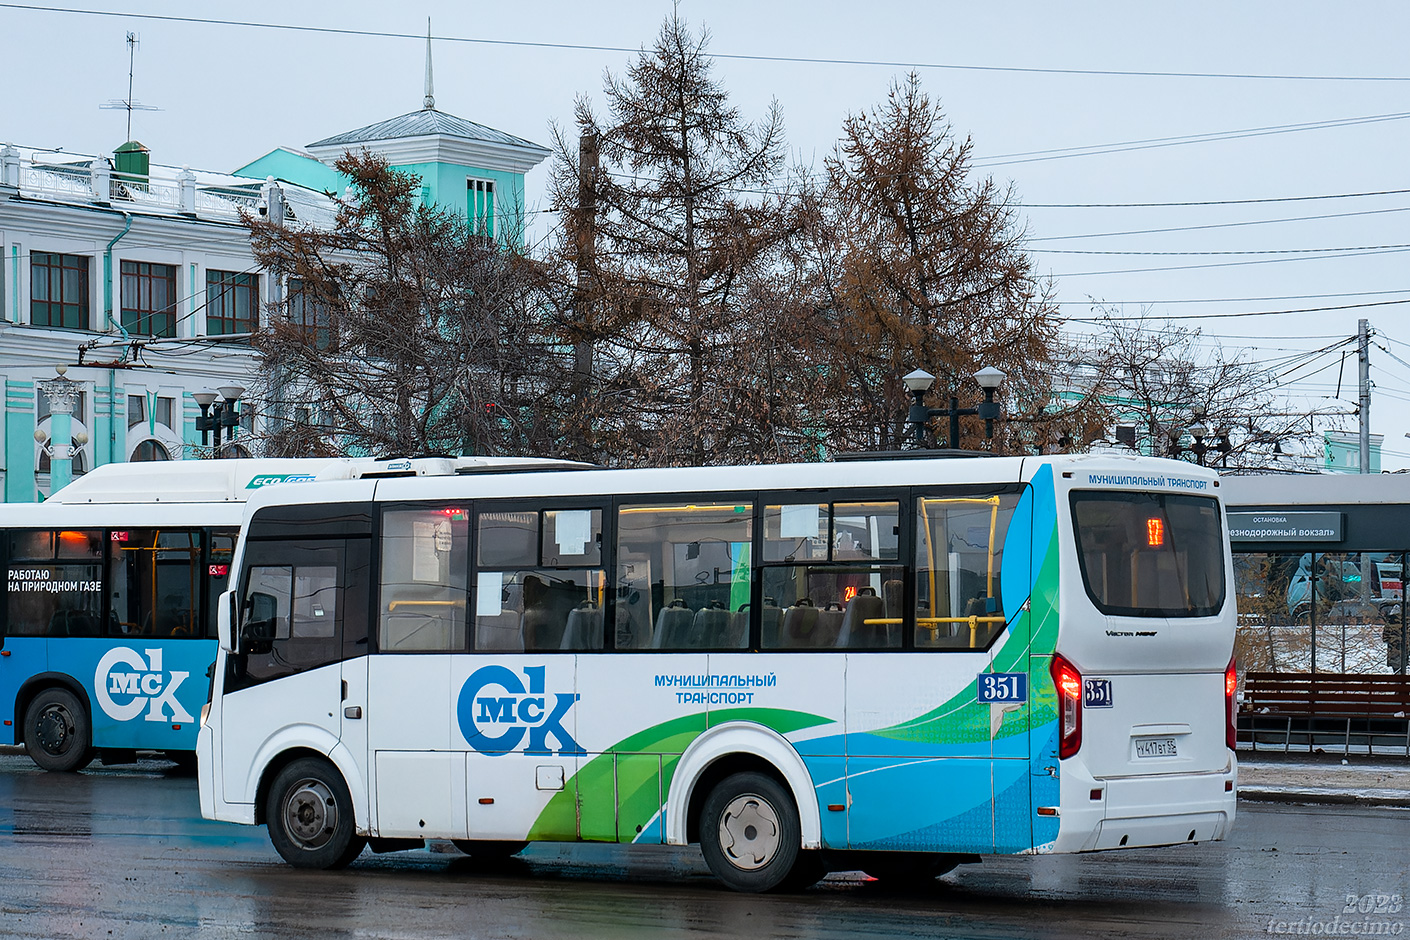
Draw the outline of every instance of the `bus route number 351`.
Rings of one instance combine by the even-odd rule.
[[[1022,673],[1007,674],[1001,673],[983,673],[978,676],[978,703],[1021,703],[1027,700],[1027,675]]]

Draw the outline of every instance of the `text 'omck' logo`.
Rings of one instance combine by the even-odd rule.
[[[176,698],[176,691],[191,673],[184,671],[163,672],[162,649],[145,649],[146,659],[131,648],[117,647],[108,651],[99,661],[95,673],[94,688],[99,705],[104,713],[117,721],[130,721],[146,710],[145,720],[156,722],[190,722],[194,720]],[[164,709],[170,709],[170,719],[166,715]]]
[[[482,753],[496,755],[517,751],[527,735],[526,754],[576,755],[585,753],[563,727],[562,722],[580,696],[575,693],[554,693],[551,697],[544,692],[545,666],[524,667],[522,672],[527,684],[511,669],[498,665],[489,665],[476,670],[466,681],[460,692],[457,705],[457,717],[461,731],[471,748]],[[550,736],[559,747],[556,752],[549,747]]]

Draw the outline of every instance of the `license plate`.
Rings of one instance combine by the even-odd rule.
[[[1179,757],[1176,738],[1169,737],[1152,737],[1150,738],[1136,738],[1135,743],[1136,757],[1141,758],[1152,758]]]

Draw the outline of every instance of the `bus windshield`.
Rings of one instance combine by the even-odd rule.
[[[1202,617],[1215,615],[1222,608],[1225,595],[1223,535],[1216,501],[1209,497],[1155,493],[1078,491],[1071,498],[1082,574],[1088,596],[1103,614],[1144,617]]]

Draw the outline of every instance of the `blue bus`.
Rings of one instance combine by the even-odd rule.
[[[193,763],[200,712],[209,694],[209,671],[216,655],[214,604],[228,587],[229,567],[247,496],[268,486],[324,479],[468,471],[522,460],[460,457],[452,460],[250,459],[113,464],[94,469],[42,503],[0,505],[0,563],[8,573],[0,588],[0,744],[22,744],[36,764],[49,771],[77,771],[97,757],[106,763],[132,762],[138,750],[162,752],[179,763]]]

